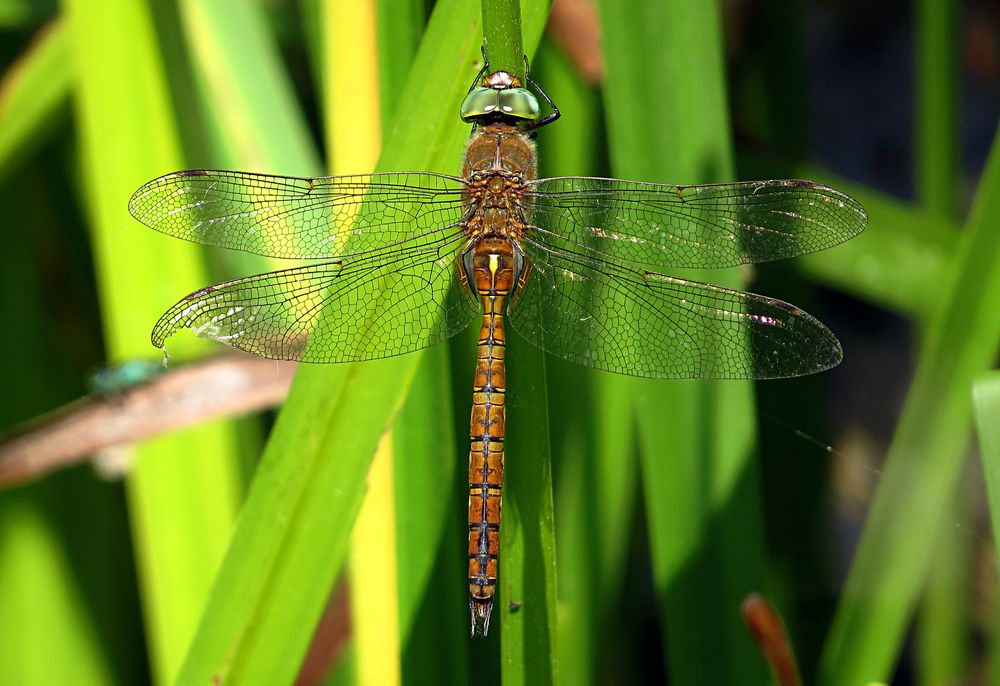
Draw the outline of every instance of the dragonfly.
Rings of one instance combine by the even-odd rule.
[[[868,219],[861,205],[843,192],[807,180],[771,180],[684,186],[590,177],[537,178],[535,138],[539,129],[559,119],[559,109],[531,77],[491,69],[484,63],[461,105],[460,116],[472,128],[459,176],[410,171],[309,178],[199,169],[174,172],[146,183],[133,194],[128,209],[138,221],[164,234],[198,243],[279,258],[311,260],[304,265],[219,283],[190,293],[165,312],[153,328],[151,342],[162,350],[168,337],[183,329],[263,357],[317,363],[361,362],[409,353],[440,343],[480,321],[471,413],[468,496],[468,579],[471,635],[487,636],[497,587],[504,460],[507,322],[525,339],[548,353],[594,369],[645,378],[773,379],[816,373],[839,364],[843,348],[831,331],[801,308],[776,299],[668,274],[672,268],[712,269],[789,258],[834,246],[862,232]]]

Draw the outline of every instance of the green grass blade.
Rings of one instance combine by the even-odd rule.
[[[579,370],[562,363],[562,369],[555,370],[554,396],[573,399],[572,407],[553,420],[553,427],[564,425],[564,433],[553,442],[562,452],[557,508],[559,560],[559,660],[560,684],[598,683],[601,670],[614,667],[614,661],[607,658],[615,652],[617,636],[608,636],[607,628],[613,622],[621,601],[622,587],[631,539],[637,481],[630,380],[609,375],[590,375],[585,386]]]
[[[888,678],[902,644],[904,633],[935,550],[935,537],[925,533],[940,530],[942,514],[953,495],[966,449],[971,412],[970,394],[973,377],[992,363],[1000,336],[1000,234],[994,229],[1000,220],[1000,136],[994,142],[967,227],[943,285],[918,360],[917,369],[849,575],[822,658],[821,683],[832,686]],[[922,532],[926,535],[910,535],[906,532]]]
[[[147,8],[131,2],[67,2],[67,19],[76,71],[76,106],[83,151],[83,179],[93,227],[93,240],[108,351],[112,360],[149,356],[148,331],[165,304],[175,301],[174,279],[193,283],[205,281],[198,253],[179,241],[171,241],[139,227],[128,217],[127,204],[132,190],[165,168],[182,167],[163,73]],[[235,456],[235,437],[224,423],[214,423],[144,444],[137,452],[135,466],[128,480],[128,495],[155,680],[162,683],[173,677],[192,635],[212,577],[228,540],[239,496],[239,472]]]
[[[324,374],[299,374],[276,424],[254,480],[231,545],[181,675],[181,681],[196,683],[217,674],[241,683],[283,683],[293,680],[346,552],[349,535],[364,493],[364,479],[378,440],[401,398],[378,389],[391,377],[404,389],[410,376],[395,363],[370,363],[363,368],[341,365],[320,369]]]
[[[347,574],[350,581],[350,639],[357,667],[358,683],[400,684],[402,680],[399,616],[396,493],[394,487],[397,481],[393,434],[391,428],[379,442],[368,472],[366,493],[352,532]]]
[[[393,428],[397,525],[397,565],[400,636],[404,646],[421,644],[423,639],[434,637],[423,649],[438,651],[439,662],[421,665],[432,670],[422,675],[424,679],[442,671],[456,675],[465,674],[468,626],[462,532],[459,505],[466,481],[464,441],[457,441],[454,432],[455,423],[448,400],[451,386],[450,371],[445,347],[428,350],[418,367],[413,385]],[[440,583],[434,576],[441,557],[453,568]],[[444,635],[454,640],[447,650],[441,648],[440,642]],[[420,673],[410,673],[406,682],[420,678]],[[458,603],[445,602],[444,598],[458,598]]]
[[[544,353],[511,335],[508,345],[508,392],[504,501],[501,548],[500,593],[494,611],[494,622],[499,622],[502,657],[502,681],[506,686],[524,684],[552,684],[557,678],[555,547],[551,465],[549,445]]]
[[[321,169],[320,158],[274,39],[268,29],[263,9],[253,3],[203,2],[199,0],[184,0],[179,5],[199,91],[218,151],[213,162],[225,168],[236,167],[256,171],[296,175],[317,174]]]
[[[980,450],[980,457],[994,538],[1000,538],[1000,371],[992,370],[976,376],[973,387],[973,406],[976,428]]]
[[[923,0],[917,3],[916,108],[915,167],[916,193],[920,206],[943,216],[950,216],[958,206],[959,175],[958,154],[959,52],[957,48],[960,7],[950,3]],[[959,680],[969,667],[969,647],[971,637],[966,629],[966,585],[972,553],[970,537],[947,535],[938,536],[939,547],[932,563],[924,599],[918,615],[917,638],[920,683],[930,686]],[[956,493],[941,516],[953,526],[968,524],[970,512],[964,507],[965,493]]]
[[[8,70],[0,83],[0,180],[10,173],[13,167],[32,152],[54,128],[56,117],[68,104],[72,77],[67,31],[64,20],[56,19],[43,29],[28,48]]]
[[[635,509],[637,470],[634,446],[634,425],[630,399],[631,381],[625,377],[593,371],[550,357],[547,364],[552,397],[573,400],[551,404],[551,424],[559,477],[556,498],[557,543],[559,552],[558,594],[559,598],[558,629],[559,681],[565,684],[597,683],[608,654],[614,651],[607,629],[619,606]],[[564,116],[539,137],[540,176],[599,175],[598,160],[602,152],[601,107],[598,93],[583,82],[563,53],[546,40],[533,63],[534,77],[557,102]]]
[[[979,455],[985,486],[994,541],[1000,539],[1000,372],[991,370],[976,377],[973,388],[973,405],[979,448]],[[993,626],[994,635],[991,640],[988,652],[986,675],[986,683],[1000,683],[1000,652],[996,636],[997,622],[994,617]],[[994,544],[995,551],[1000,549]]]
[[[441,494],[461,494],[464,489],[463,451],[456,439],[450,402],[451,381],[447,347],[441,345],[424,353],[410,392],[392,429],[395,482],[397,587],[403,681],[409,683],[432,681],[443,673],[452,675],[453,682],[460,683],[468,668],[463,547],[459,500]],[[423,5],[412,0],[377,0],[376,7],[381,112],[384,122],[399,104],[400,91],[410,70],[424,24]]]
[[[406,510],[397,513],[395,487],[397,479],[394,433],[391,429],[381,437],[368,473],[365,496],[352,531],[347,573],[349,579],[351,640],[358,683],[398,684],[401,680],[400,647],[400,626],[397,540],[399,515],[405,516]],[[350,174],[371,171],[377,160],[382,143],[381,132],[375,5],[372,0],[349,3],[324,3],[322,15],[323,121],[329,171],[334,174]]]
[[[958,104],[960,100],[959,63],[961,52],[958,46],[961,7],[953,3],[934,0],[920,0],[916,3],[917,65],[915,114],[916,120],[916,192],[921,204],[942,215],[949,216],[956,210],[959,174],[959,131]]]
[[[442,493],[459,494],[464,491],[463,445],[456,441],[450,396],[451,382],[447,347],[441,345],[425,352],[418,366],[414,382],[392,429],[395,488],[396,534],[396,574],[398,586],[398,609],[404,682],[430,680],[444,672],[460,678],[467,670],[464,564],[457,498],[442,497]],[[424,26],[423,4],[412,0],[376,0],[379,95],[383,122],[395,111]]]
[[[398,97],[404,85],[425,24],[424,7],[422,0],[376,0],[376,11],[378,38],[378,56],[381,111],[381,119],[386,122],[390,120],[398,104]]]
[[[634,382],[634,397],[644,398],[638,406],[643,480],[651,540],[655,582],[663,621],[676,629],[665,632],[670,678],[678,684],[764,683],[768,675],[738,617],[738,606],[746,592],[764,587],[764,559],[754,447],[755,435],[752,385],[744,383]],[[610,137],[612,167],[616,176],[680,184],[731,179],[732,169],[719,19],[716,4],[683,2],[621,3],[607,1],[600,4],[607,70],[605,93]],[[697,279],[734,284],[733,275],[699,272]],[[656,112],[656,126],[650,126],[649,112]]]
[[[197,684],[218,675],[250,683],[275,683],[293,678],[333,581],[343,563],[348,537],[362,497],[364,476],[378,440],[401,402],[420,356],[414,355],[361,365],[301,368],[272,435],[181,677]],[[454,0],[438,3],[400,101],[426,103],[416,118],[410,110],[401,111],[389,128],[389,142],[378,165],[382,169],[425,169],[453,172],[467,131],[454,114],[474,72],[472,65],[478,54],[478,19],[474,9]],[[436,96],[430,104],[423,95],[429,82],[436,83]]]
[[[524,67],[522,57],[524,53],[521,26],[521,5],[519,0],[481,0],[483,25],[484,46],[491,71],[503,70],[523,77]]]
[[[71,562],[57,531],[32,496],[40,495],[36,488],[5,494],[0,499],[0,549],[4,553],[0,568],[0,597],[4,602],[0,624],[0,684],[106,684],[113,680],[84,598],[73,578]]]
[[[963,535],[970,514],[965,506],[967,502],[966,495],[959,489],[941,512],[936,546],[924,594],[917,614],[918,626],[916,638],[919,683],[929,686],[959,682],[968,671],[972,642],[972,636],[968,626],[968,596],[969,563],[973,558],[973,536]]]
[[[324,13],[323,54],[323,68],[325,77],[323,117],[328,166],[333,173],[343,174],[370,171],[377,161],[380,148],[383,123],[380,119],[380,99],[377,53],[377,28],[374,2],[357,3],[327,3]]]
[[[973,405],[979,448],[979,455],[985,486],[994,540],[1000,539],[1000,371],[991,370],[976,377],[973,388]],[[997,683],[1000,678],[1000,652],[995,634],[990,643],[987,661],[988,666],[986,679],[988,683]],[[997,623],[994,618],[992,631],[996,632]],[[995,551],[1000,549],[994,544]]]

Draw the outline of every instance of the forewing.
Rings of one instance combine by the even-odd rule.
[[[527,240],[522,244],[533,271],[512,301],[507,315],[515,331],[549,353],[576,363],[621,374],[654,378],[723,378],[738,379],[791,377],[817,372],[839,364],[842,354],[840,344],[829,330],[806,312],[781,301],[740,291],[631,268],[613,261],[598,261],[584,253],[555,252],[549,245]]]
[[[180,300],[159,319],[152,333],[152,344],[162,348],[167,338],[185,327],[200,335],[263,357],[327,363],[378,359],[418,350],[446,339],[468,326],[479,312],[479,305],[455,279],[453,266],[456,252],[465,242],[460,232],[421,242],[411,241],[402,248],[374,253],[364,256],[257,275],[204,288]]]
[[[864,229],[868,217],[859,203],[840,191],[808,181],[775,180],[688,186],[679,186],[587,177],[546,178],[529,185],[525,200],[533,209],[537,240],[550,244],[556,250],[582,250],[602,259],[618,259],[641,268],[660,269],[673,267],[716,268],[787,258],[828,248],[850,239]]]
[[[189,170],[166,175],[141,186],[130,199],[129,210],[136,219],[159,232],[190,241],[274,257],[321,259],[379,250],[433,230],[457,225],[462,218],[461,179],[433,174],[409,172],[310,178],[287,177],[229,171]]]

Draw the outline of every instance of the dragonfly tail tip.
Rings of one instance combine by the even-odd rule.
[[[469,601],[471,632],[471,637],[486,637],[488,633],[493,604],[493,598],[488,598],[482,599],[470,597]]]

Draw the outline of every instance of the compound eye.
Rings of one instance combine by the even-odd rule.
[[[499,93],[499,104],[503,113],[513,119],[526,122],[537,121],[540,115],[539,105],[534,95],[525,88],[510,88]]]
[[[461,118],[467,122],[474,122],[480,119],[488,116],[494,114],[498,107],[498,95],[497,91],[490,88],[478,87],[468,94],[461,107]]]

